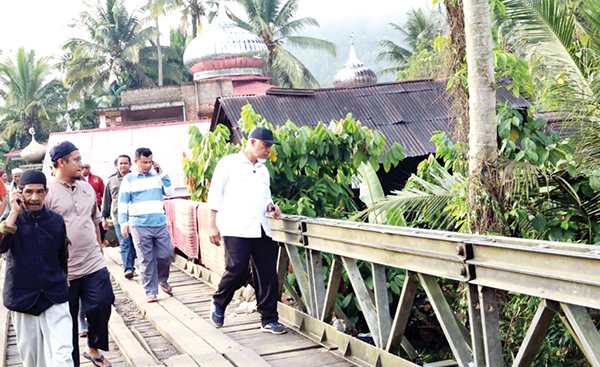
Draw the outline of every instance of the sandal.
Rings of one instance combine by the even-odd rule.
[[[108,364],[106,366],[105,362],[105,358],[102,354],[100,357],[101,358],[94,358],[86,352],[84,352],[83,355],[83,357],[89,360],[93,363],[94,366],[101,367],[112,367],[112,365],[108,360]],[[97,364],[100,363],[102,364]]]
[[[152,295],[148,295],[146,301],[148,303],[153,303],[158,301],[158,298],[156,294],[150,294]]]
[[[160,287],[162,291],[171,296],[173,296],[172,288],[168,282],[159,282],[159,287]]]

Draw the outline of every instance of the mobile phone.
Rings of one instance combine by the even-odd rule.
[[[155,170],[158,173],[156,174],[161,174],[161,170],[159,166],[158,167],[156,162],[153,162],[153,166]]]

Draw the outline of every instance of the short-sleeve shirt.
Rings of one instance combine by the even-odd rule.
[[[101,215],[96,203],[96,193],[89,183],[82,181],[75,181],[71,187],[53,177],[48,180],[47,185],[49,190],[44,202],[46,207],[56,212],[62,216],[66,224],[67,234],[70,244],[69,248],[68,273],[70,280],[77,279],[106,267],[106,263],[97,241],[96,230],[98,224],[101,220]]]

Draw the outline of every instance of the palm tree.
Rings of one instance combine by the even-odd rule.
[[[83,29],[88,35],[87,39],[79,38],[72,38],[63,45],[63,49],[72,51],[73,55],[66,67],[66,82],[70,87],[70,100],[89,93],[101,95],[108,89],[118,90],[123,87],[144,87],[155,86],[154,81],[143,72],[139,65],[140,59],[139,51],[148,45],[151,40],[156,37],[156,29],[152,28],[142,29],[137,15],[138,11],[129,14],[125,8],[123,0],[98,0],[93,4],[87,3],[89,9],[81,13],[79,19],[75,19],[70,26]]]
[[[265,75],[272,78],[274,84],[284,87],[311,87],[318,86],[317,80],[304,64],[288,51],[285,47],[286,43],[290,45],[305,49],[323,50],[334,56],[336,55],[335,45],[330,42],[315,38],[297,35],[302,29],[308,26],[319,26],[318,22],[312,17],[294,19],[294,15],[298,9],[299,0],[288,0],[284,2],[280,0],[238,0],[244,9],[248,22],[243,21],[234,15],[232,16],[240,26],[254,33],[264,41],[268,50],[268,58],[265,69]]]
[[[172,0],[175,4],[181,11],[181,28],[184,33],[188,33],[187,32],[188,27],[190,23],[192,27],[192,39],[196,37],[198,32],[198,27],[200,23],[200,18],[205,16],[205,7],[202,3],[202,1],[196,0]]]
[[[564,111],[568,111],[573,124],[578,125],[574,128],[580,131],[573,140],[579,142],[580,150],[579,156],[583,166],[597,167],[600,157],[600,117],[598,113],[600,109],[600,82],[596,76],[600,66],[600,4],[593,0],[584,0],[576,4],[571,4],[556,0],[501,0],[507,12],[505,18],[501,19],[501,24],[512,30],[511,39],[516,40],[510,45],[528,55],[535,53],[543,56],[543,67],[555,81],[552,89],[559,98],[558,103]]]
[[[390,40],[381,40],[378,44],[384,51],[379,53],[376,60],[378,62],[382,61],[394,63],[395,66],[382,70],[381,74],[390,73],[396,73],[407,66],[413,53],[424,49],[432,51],[434,41],[439,34],[443,32],[443,26],[438,12],[426,12],[420,9],[409,11],[407,20],[403,27],[394,23],[389,23],[390,27],[404,35],[405,40],[408,44],[407,48],[401,46]]]
[[[148,0],[147,8],[150,12],[149,18],[155,21],[156,35],[155,41],[156,43],[156,53],[158,76],[157,80],[159,86],[163,86],[163,60],[161,47],[160,42],[160,37],[159,22],[158,17],[165,13],[165,6],[170,0]]]
[[[29,142],[29,136],[28,132],[31,127],[35,129],[37,138],[43,140],[44,135],[48,134],[48,130],[54,127],[54,119],[59,112],[62,104],[58,90],[63,84],[52,76],[52,68],[49,57],[36,58],[35,51],[26,52],[24,48],[19,48],[14,59],[8,58],[0,63],[0,99],[4,100],[4,104],[0,109],[0,116],[4,116],[0,122],[0,140],[4,142],[12,142],[10,149],[19,149]]]
[[[191,39],[180,29],[170,29],[170,46],[161,46],[163,62],[162,64],[163,72],[163,84],[168,85],[179,84],[192,81],[192,76],[189,71],[184,65],[183,60],[183,54],[187,45]],[[156,65],[157,53],[157,47],[150,46],[140,50],[140,66],[148,76],[155,80],[158,80]]]

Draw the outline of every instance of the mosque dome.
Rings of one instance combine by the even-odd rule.
[[[374,71],[364,66],[364,65],[357,57],[354,50],[353,40],[351,35],[351,43],[349,59],[347,61],[344,65],[344,68],[336,73],[333,79],[334,86],[339,88],[361,86],[375,84],[377,83],[377,77]]]
[[[267,47],[259,37],[244,29],[237,26],[227,15],[224,9],[223,1],[221,1],[217,16],[206,30],[193,39],[187,47],[183,57],[184,63],[193,75],[195,81],[214,77],[244,75],[263,75],[262,66],[268,56]]]

